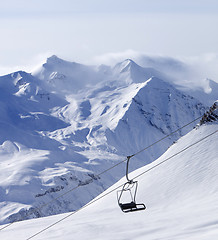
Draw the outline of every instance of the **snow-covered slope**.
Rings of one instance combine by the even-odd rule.
[[[66,212],[77,209],[85,204],[121,178],[126,173],[123,164],[99,177],[98,174],[122,160],[128,155],[136,152],[203,114],[205,110],[204,105],[189,95],[184,94],[168,83],[160,79],[160,73],[154,70],[142,68],[129,59],[113,68],[105,66],[93,67],[67,62],[52,55],[38,71],[33,74],[19,72],[0,77],[0,133],[0,206],[0,223]],[[175,141],[183,134],[191,129],[194,124],[164,140],[161,145],[148,150],[135,158],[135,164],[131,164],[131,171],[156,159]],[[85,186],[67,194],[62,197],[58,197],[78,186]],[[150,78],[153,74],[157,74],[159,78],[155,77]],[[33,208],[36,210],[31,214]]]
[[[100,71],[93,66],[88,66],[81,64],[73,62],[66,61],[61,59],[54,55],[49,57],[45,63],[38,69],[33,72],[33,75],[41,80],[43,85],[47,90],[62,93],[63,95],[71,93],[75,93],[79,90],[89,85],[95,84],[100,81],[102,75]]]
[[[133,178],[144,172],[147,173],[137,178],[139,185],[137,201],[145,203],[148,208],[144,211],[125,214],[120,209],[117,203],[116,195],[115,191],[95,202],[89,206],[74,214],[66,214],[15,223],[0,232],[1,239],[12,240],[16,234],[16,239],[27,239],[48,226],[64,218],[64,220],[36,236],[32,239],[59,239],[97,239],[128,239],[135,240],[146,239],[179,240],[183,239],[196,240],[201,240],[216,239],[218,235],[218,224],[217,217],[218,205],[217,201],[218,197],[218,188],[217,184],[218,168],[218,151],[217,147],[218,139],[218,126],[217,121],[205,123],[197,128],[194,129],[175,143],[158,159],[152,163],[131,173],[130,177]],[[121,180],[105,192],[108,192],[125,182],[125,178]],[[154,168],[153,167],[169,158],[171,159]],[[178,153],[180,153],[172,158],[170,157]]]
[[[179,126],[182,126],[191,121],[199,116],[199,112],[203,113],[204,109],[199,102],[188,95],[186,95],[174,88],[172,85],[157,78],[153,77],[144,84],[135,96],[130,106],[114,131],[108,131],[107,134],[108,142],[112,145],[116,145],[116,148],[122,153],[126,153],[129,155],[149,145],[179,128]],[[193,127],[189,126],[188,129],[184,129],[178,132],[171,137],[165,140],[165,142],[160,146],[154,146],[154,148],[141,156],[138,156],[139,159],[147,162],[148,163],[160,156],[173,142]]]
[[[113,67],[112,71],[115,77],[119,79],[119,81],[127,83],[140,83],[144,82],[149,79],[155,76],[155,77],[163,79],[165,78],[165,75],[162,73],[152,68],[144,68],[135,63],[134,61],[130,59],[126,59],[125,61],[118,63]]]
[[[206,79],[206,81],[205,81],[207,86],[206,87],[206,93],[205,90],[201,87],[196,88],[198,89],[193,89],[185,87],[180,87],[183,91],[194,97],[200,101],[205,103],[205,105],[209,106],[213,104],[213,102],[217,99],[218,95],[218,83],[210,79]]]
[[[60,119],[57,118],[52,115],[52,109],[62,107],[67,104],[67,101],[62,99],[57,95],[47,91],[38,84],[38,79],[27,73],[19,71],[6,76],[0,77],[0,116],[1,126],[0,143],[2,143],[6,140],[15,141],[28,147],[45,149],[44,148],[45,137],[41,137],[40,131],[51,131],[68,126],[68,124]],[[46,147],[53,145],[51,139],[47,139],[49,142]]]

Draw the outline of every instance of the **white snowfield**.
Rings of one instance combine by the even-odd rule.
[[[28,239],[35,234],[43,229],[67,216],[69,217],[30,239],[51,240],[93,239],[98,240],[163,240],[214,240],[218,239],[218,143],[218,125],[216,121],[215,123],[207,123],[193,130],[173,144],[161,157],[152,163],[135,171],[130,174],[130,178],[133,178],[184,149],[186,150],[137,178],[139,185],[137,197],[137,202],[146,204],[147,210],[130,213],[123,213],[118,206],[116,196],[116,191],[111,193],[76,213],[69,216],[69,213],[32,220],[28,220],[15,223],[0,232],[0,238],[6,240],[21,240]],[[105,192],[108,192],[125,182],[125,177],[118,182]],[[134,157],[130,160],[134,163]]]
[[[105,66],[89,66],[65,61],[53,55],[35,72],[31,74],[21,71],[0,77],[0,224],[21,220],[69,212],[76,210],[83,206],[119,180],[125,173],[125,165],[123,164],[99,176],[98,174],[120,162],[130,155],[179,129],[180,130],[153,147],[136,156],[129,166],[131,171],[150,163],[162,155],[172,143],[191,130],[198,123],[192,120],[197,119],[205,113],[206,107],[204,95],[198,100],[179,90],[176,85],[166,79],[166,74],[158,72],[154,69],[141,67],[129,59],[117,64],[113,67]],[[210,102],[214,102],[217,98],[217,88],[218,84],[214,82],[209,93],[205,93]],[[185,128],[180,128],[190,122],[193,122]],[[192,90],[192,86],[187,85],[188,90]],[[79,187],[74,191],[70,190]]]

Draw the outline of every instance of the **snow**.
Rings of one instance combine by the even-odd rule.
[[[0,194],[0,202],[1,206],[0,217],[1,224],[16,220],[20,220],[72,211],[79,208],[93,199],[121,178],[126,172],[123,164],[99,177],[98,174],[125,159],[125,157],[138,151],[172,132],[203,114],[205,110],[204,105],[192,97],[178,90],[171,84],[160,79],[162,75],[154,70],[140,67],[130,59],[113,67],[103,66],[97,67],[68,62],[52,55],[37,72],[31,74],[21,71],[0,77]],[[134,164],[130,163],[130,171],[134,170],[153,161],[166,151],[171,144],[194,127],[195,123],[164,140],[160,146],[156,146],[137,156]],[[77,190],[61,197],[59,196],[80,185]],[[30,214],[32,208],[41,209],[34,214]],[[52,201],[50,205],[45,204]],[[39,207],[46,205],[43,209]]]
[[[9,240],[13,239],[16,233],[16,239],[26,239],[50,225],[66,217],[66,219],[43,232],[33,238],[38,239],[66,239],[128,239],[160,239],[167,240],[171,239],[176,240],[186,239],[193,240],[202,240],[215,239],[218,235],[218,222],[217,215],[218,205],[217,201],[218,193],[217,181],[218,169],[217,152],[218,132],[218,127],[217,123],[207,123],[193,130],[173,144],[161,157],[152,163],[141,168],[131,173],[130,177],[132,178],[140,174],[189,146],[199,141],[200,142],[191,147],[138,178],[139,186],[137,200],[146,204],[147,208],[145,211],[125,214],[120,209],[117,203],[116,196],[116,192],[111,193],[76,213],[65,214],[15,223],[0,232],[2,239]],[[122,179],[106,191],[107,193],[126,181]]]
[[[43,66],[33,72],[33,75],[41,80],[44,88],[45,88],[49,91],[57,92],[64,95],[67,93],[74,93],[88,84],[95,84],[99,81],[99,77],[101,77],[101,74],[98,74],[93,66],[88,66],[81,64],[73,62],[66,61],[61,59],[54,55],[47,59]]]
[[[204,102],[207,106],[211,106],[216,99],[217,98],[218,88],[218,83],[210,79],[206,79],[206,81],[205,81],[207,85],[205,91],[203,88],[199,87],[197,89],[193,89],[185,87],[180,87],[180,89],[181,89],[192,96],[201,101],[205,101]]]

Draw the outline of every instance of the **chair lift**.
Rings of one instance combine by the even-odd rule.
[[[122,211],[125,213],[136,211],[145,210],[146,208],[146,207],[143,203],[137,204],[136,201],[136,194],[138,186],[138,182],[129,179],[128,174],[129,161],[132,156],[127,156],[126,176],[127,180],[127,181],[123,186],[121,190],[117,191],[117,195],[118,203]],[[121,197],[122,197],[124,192],[129,192],[130,198],[131,199],[130,202],[125,203],[121,203]]]

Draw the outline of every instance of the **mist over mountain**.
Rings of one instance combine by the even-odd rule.
[[[1,223],[56,214],[76,210],[91,200],[121,178],[125,173],[125,164],[120,165],[98,178],[99,173],[125,159],[126,156],[134,153],[176,130],[191,121],[203,115],[210,103],[215,101],[217,96],[217,83],[210,82],[211,91],[202,95],[190,86],[185,91],[181,91],[181,87],[167,80],[167,74],[150,67],[144,68],[129,59],[117,64],[113,67],[103,65],[99,66],[88,66],[63,60],[55,56],[51,56],[41,67],[32,73],[20,71],[0,77],[0,160],[1,167],[0,182],[0,219]],[[194,127],[196,122],[186,128],[167,138],[159,144],[135,157],[129,169],[132,170],[152,162],[162,155],[174,142]],[[55,200],[54,199],[78,185],[78,189]],[[53,201],[41,209],[40,206]]]

